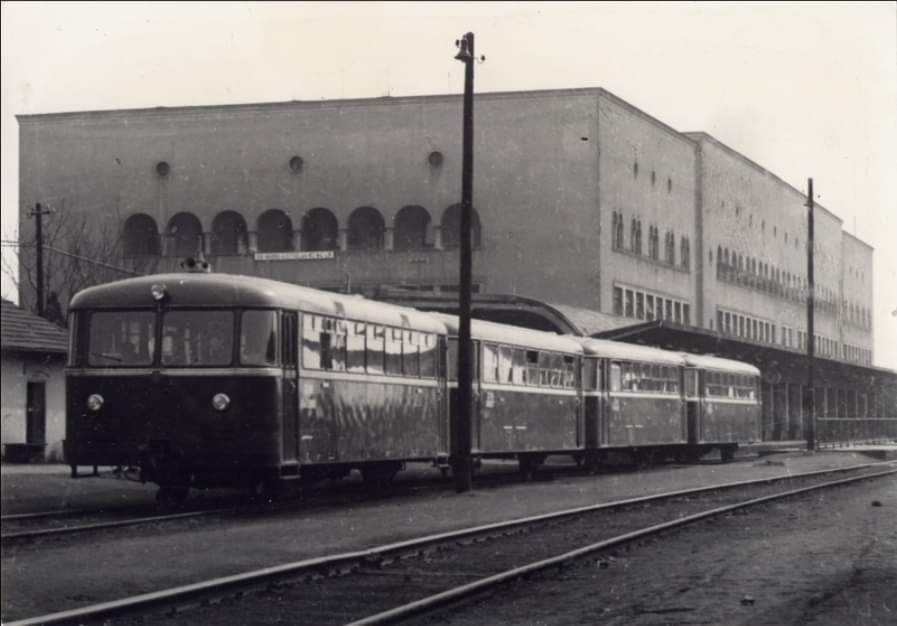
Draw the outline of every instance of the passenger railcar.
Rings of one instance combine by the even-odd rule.
[[[585,446],[579,389],[582,348],[576,341],[564,336],[478,320],[471,320],[471,338],[474,357],[473,378],[473,405],[471,409],[471,452],[479,458],[514,458],[520,461],[521,471],[530,471],[550,454],[580,454]],[[445,324],[448,332],[446,368],[450,393],[449,414],[451,420],[457,417],[457,354],[459,323],[458,317],[434,313],[434,317]]]
[[[69,465],[139,466],[143,480],[159,483],[161,497],[182,498],[189,487],[277,485],[283,479],[345,474],[354,466],[375,478],[389,477],[407,460],[437,460],[447,455],[444,390],[438,371],[439,342],[446,328],[434,318],[413,310],[257,278],[209,273],[181,273],[129,279],[87,289],[74,297],[71,304],[72,347],[67,375],[67,438],[64,452]]]
[[[637,450],[639,455],[649,456],[681,449],[688,439],[685,417],[685,403],[682,391],[682,371],[686,361],[681,354],[650,347],[595,339],[580,339],[584,352],[583,375],[583,390],[585,409],[586,438],[590,464],[599,461],[607,451],[616,449]]]
[[[287,481],[342,477],[357,468],[367,480],[389,480],[408,461],[448,467],[450,421],[458,416],[456,368],[459,319],[254,277],[188,272],[122,280],[82,291],[71,300],[71,357],[67,371],[67,461],[75,471],[78,465],[138,467],[143,480],[159,484],[161,498],[181,500],[190,488],[222,486],[275,489]],[[602,340],[566,336],[475,320],[471,324],[474,361],[471,451],[475,457],[516,459],[527,474],[552,454],[570,455],[579,462],[597,463],[611,451],[626,451],[637,457],[694,458],[715,447],[730,459],[738,443],[760,439],[759,370],[743,363]]]

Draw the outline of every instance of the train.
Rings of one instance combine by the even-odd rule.
[[[70,347],[67,367],[65,460],[76,476],[78,466],[133,468],[139,480],[156,484],[160,500],[182,502],[191,488],[231,487],[273,493],[296,480],[300,484],[341,477],[358,470],[366,481],[389,481],[409,463],[427,463],[446,471],[450,468],[452,420],[458,419],[457,388],[458,318],[262,278],[209,272],[205,263],[189,261],[182,272],[136,277],[84,289],[70,303]],[[522,472],[532,472],[551,455],[567,455],[581,465],[598,465],[611,453],[626,453],[637,459],[693,460],[715,449],[728,462],[740,444],[761,439],[759,369],[738,361],[589,338],[561,335],[472,319],[471,338],[474,357],[470,449],[473,459],[516,459]]]

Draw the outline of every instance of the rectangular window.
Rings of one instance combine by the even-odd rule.
[[[613,289],[613,313],[618,316],[622,316],[624,311],[623,304],[623,288],[616,286]]]
[[[585,358],[582,365],[583,387],[585,391],[593,391],[599,389],[598,378],[598,359]]]
[[[388,327],[384,329],[385,363],[385,373],[391,375],[402,375],[402,354],[403,350],[402,343],[402,330]]]
[[[257,366],[269,366],[277,364],[277,315],[275,311],[269,310],[248,310],[243,312],[241,317],[240,346],[240,363],[244,365]],[[166,324],[170,323],[171,312],[165,314]],[[229,362],[230,354],[219,357]]]
[[[674,304],[674,322],[680,325],[682,321],[681,308],[681,302],[677,301]]]
[[[322,323],[322,317],[307,314],[303,314],[302,319],[302,363],[305,368],[314,369],[321,369],[321,337],[320,330]]]
[[[612,362],[610,366],[609,383],[611,393],[612,392],[619,392],[622,387],[622,381],[621,366],[619,362]]]
[[[297,325],[297,314],[293,312],[285,312],[281,318],[281,355],[284,366],[291,367],[295,367],[297,360],[297,339],[296,335]]]
[[[665,299],[664,304],[665,302],[665,319],[669,320],[673,320],[673,304],[671,300]]]
[[[655,306],[655,297],[650,294],[646,294],[646,304],[645,319],[649,320],[653,320],[655,318],[655,314],[654,310]]]
[[[717,313],[717,329],[722,333],[726,331],[726,326],[724,325],[724,321],[723,312],[718,310]]]
[[[381,374],[385,373],[385,339],[386,329],[382,326],[372,324],[368,324],[366,330],[366,367],[368,373]]]
[[[573,388],[577,386],[576,367],[576,359],[572,356],[563,356],[563,379],[562,383],[564,388]]]
[[[683,324],[690,327],[690,305],[686,303],[683,303]]]
[[[516,385],[522,385],[526,384],[526,374],[527,368],[526,351],[522,349],[513,349],[512,354],[512,375],[511,382]]]
[[[420,345],[422,338],[420,333],[413,331],[404,331],[402,360],[403,362],[403,372],[405,376],[420,377]]]
[[[498,369],[499,358],[497,346],[490,344],[483,344],[483,380],[486,382],[498,382],[499,378]]]
[[[155,328],[156,315],[154,311],[117,311],[115,312],[91,312],[89,319],[87,364],[92,366],[113,367],[151,366],[154,358]],[[227,316],[226,325],[227,336],[220,339],[230,345],[232,341],[232,314],[228,312],[216,312],[220,315]],[[232,356],[228,353],[222,364],[229,364]]]
[[[163,317],[161,362],[163,366],[214,366],[229,365],[232,361],[234,322],[233,312],[229,311],[167,311]],[[263,355],[267,348],[269,326],[266,324],[259,338]],[[265,311],[261,313],[275,317],[274,311]],[[276,342],[273,349],[276,354]]]
[[[636,318],[641,320],[645,319],[644,314],[644,292],[636,292]]]
[[[498,382],[503,383],[508,383],[512,382],[513,361],[513,353],[511,348],[507,347],[499,347]]]
[[[625,292],[625,317],[634,317],[634,295],[632,290],[627,289]]]
[[[528,385],[539,385],[540,383],[539,351],[529,350],[526,353],[526,380]]]
[[[366,329],[364,322],[350,322],[347,324],[346,341],[346,371],[354,373],[364,373],[366,369],[365,357]]]

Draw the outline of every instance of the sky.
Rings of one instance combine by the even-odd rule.
[[[476,92],[601,86],[680,131],[704,130],[802,190],[812,176],[818,202],[843,219],[843,228],[875,247],[873,315],[876,365],[897,369],[897,149],[897,3],[747,3],[436,3],[83,3],[2,3],[2,239],[15,239],[18,208],[18,128],[14,115],[82,110],[461,93],[464,65],[454,60],[456,39],[467,31],[475,32],[477,52],[487,57],[476,69]],[[4,276],[3,297],[16,298]]]

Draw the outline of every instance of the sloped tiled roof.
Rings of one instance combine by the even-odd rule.
[[[66,353],[68,346],[68,336],[66,330],[6,300],[2,300],[2,309],[0,319],[0,344],[3,350],[12,350],[34,352]]]

